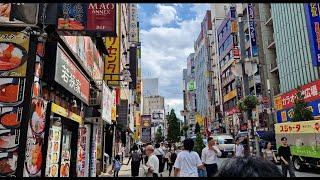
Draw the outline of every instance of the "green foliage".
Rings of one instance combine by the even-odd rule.
[[[250,95],[248,96],[247,96],[243,99],[238,102],[237,106],[240,111],[252,111],[252,108],[253,110],[256,106],[257,104],[258,106],[258,100],[256,96]]]
[[[159,143],[164,141],[164,136],[163,135],[161,125],[157,130],[155,138],[156,142]]]
[[[202,150],[205,146],[203,142],[203,138],[200,132],[198,132],[196,136],[194,150],[196,152],[200,155],[198,156],[201,156]]]
[[[200,133],[200,126],[198,122],[197,122],[195,126],[195,134]]]
[[[180,140],[180,133],[178,132],[182,132],[180,130],[180,124],[178,118],[177,118],[175,113],[173,109],[171,109],[171,111],[168,117],[168,132],[167,137],[168,141],[175,142],[179,142]]]
[[[297,87],[298,91],[296,96],[297,96],[294,102],[295,105],[294,106],[293,110],[294,112],[292,120],[294,122],[301,121],[305,121],[312,120],[315,118],[312,115],[312,111],[306,108],[308,107],[306,102],[304,100],[304,96],[300,87]]]

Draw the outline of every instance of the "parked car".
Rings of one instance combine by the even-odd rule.
[[[233,155],[234,151],[235,143],[233,137],[229,135],[216,135],[212,137],[217,140],[217,144],[219,148],[222,153],[221,157],[225,157],[229,154]]]

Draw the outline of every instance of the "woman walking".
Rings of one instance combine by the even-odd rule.
[[[131,176],[134,177],[139,176],[139,170],[141,157],[141,153],[139,152],[138,147],[135,143],[132,148],[132,151],[131,151],[129,159],[127,165],[128,165],[131,159]]]
[[[174,147],[172,147],[171,147],[169,152],[168,150],[168,156],[167,154],[168,160],[168,164],[167,162],[169,173],[169,178],[171,175],[171,171],[172,173],[173,166],[176,160],[177,156],[176,152],[175,151]]]
[[[278,163],[277,159],[274,152],[273,152],[271,147],[272,147],[271,143],[270,141],[266,143],[263,154],[264,159],[268,160],[274,163]]]
[[[198,177],[198,168],[201,169],[199,168],[203,169],[204,167],[198,154],[194,151],[192,151],[194,146],[194,141],[190,138],[188,138],[183,141],[183,149],[177,156],[177,158],[174,164],[174,168],[175,168],[174,172],[174,176],[177,177],[178,175],[181,177]]]

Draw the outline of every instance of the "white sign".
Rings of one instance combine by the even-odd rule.
[[[103,91],[102,98],[102,109],[101,116],[103,120],[110,124],[112,123],[111,118],[112,104],[113,106],[114,100],[114,96],[112,92],[103,80],[103,88],[102,93]]]

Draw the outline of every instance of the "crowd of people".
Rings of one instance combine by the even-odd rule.
[[[266,143],[262,157],[254,157],[245,155],[245,150],[239,138],[236,139],[233,158],[226,160],[219,168],[217,161],[222,154],[218,147],[215,139],[211,137],[207,138],[208,144],[203,150],[201,154],[199,154],[193,150],[194,146],[194,142],[192,139],[188,138],[183,141],[183,145],[179,146],[175,144],[165,143],[148,144],[138,147],[138,145],[134,144],[130,151],[130,155],[127,164],[128,165],[131,159],[131,174],[133,178],[139,176],[139,169],[141,165],[144,172],[144,176],[149,177],[163,177],[164,168],[166,167],[169,173],[169,176],[182,177],[254,177],[287,177],[288,170],[290,177],[296,177],[293,169],[291,152],[285,137],[281,138],[282,145],[279,147],[278,152],[280,159],[282,171],[275,165],[278,161],[271,147],[271,142]],[[121,167],[119,169],[120,158],[120,154],[115,157],[113,165],[114,176],[117,177]]]

